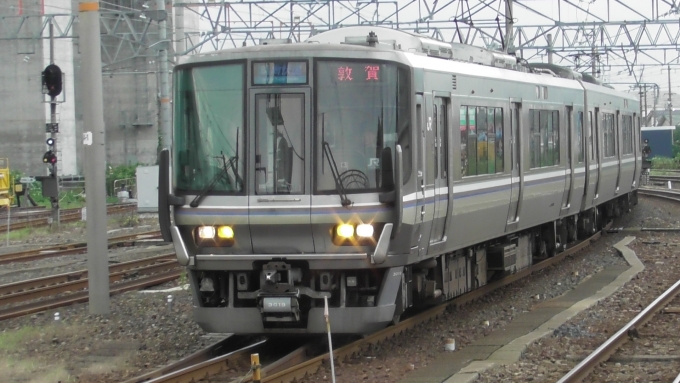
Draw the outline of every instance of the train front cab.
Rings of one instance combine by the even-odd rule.
[[[359,60],[341,56],[356,56],[356,52],[336,53],[334,58],[281,59],[273,47],[262,58],[178,67],[175,88],[175,144],[173,156],[173,191],[168,186],[165,203],[173,205],[174,224],[168,226],[181,264],[186,265],[193,295],[195,320],[207,331],[242,333],[279,332],[324,333],[324,299],[328,299],[334,333],[366,333],[389,324],[394,315],[409,246],[396,234],[402,215],[397,213],[404,182],[415,186],[411,170],[411,76],[408,67],[376,57]],[[403,225],[401,235],[411,230]]]

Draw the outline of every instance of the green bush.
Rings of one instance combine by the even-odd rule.
[[[657,157],[653,157],[651,161],[652,161],[652,169],[659,170],[663,169],[670,170],[679,168],[679,163],[678,158]]]
[[[107,195],[111,196],[115,196],[114,187],[114,181],[117,180],[131,178],[135,178],[136,174],[136,169],[139,164],[133,165],[121,165],[114,167],[109,166],[106,177],[106,183]]]

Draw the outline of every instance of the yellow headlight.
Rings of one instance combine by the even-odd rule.
[[[354,228],[352,225],[346,224],[341,224],[337,226],[336,232],[338,236],[345,238],[349,238],[353,236],[354,232]]]
[[[234,232],[231,226],[219,226],[217,232],[217,236],[222,239],[233,239],[234,237]]]
[[[362,237],[372,237],[374,232],[374,227],[370,224],[361,224],[359,225],[358,225],[356,230],[357,236]]]
[[[198,234],[199,238],[204,239],[213,239],[215,236],[215,228],[212,226],[202,226],[198,228]]]

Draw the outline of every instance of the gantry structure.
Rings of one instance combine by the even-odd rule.
[[[102,38],[102,64],[105,70],[114,70],[129,60],[140,57],[157,57],[159,48],[166,48],[172,39],[174,56],[192,54],[238,46],[258,44],[261,39],[282,39],[300,41],[320,32],[345,26],[376,25],[416,32],[446,41],[459,42],[513,53],[529,61],[549,61],[581,71],[588,71],[600,77],[610,74],[625,74],[633,85],[642,86],[646,67],[663,66],[669,70],[680,62],[678,47],[680,36],[680,0],[376,0],[178,0],[162,9],[144,0],[102,0],[101,22]],[[77,16],[69,13],[55,14],[25,14],[0,15],[0,39],[44,39],[49,22],[54,24],[57,38],[77,38]],[[170,20],[167,41],[158,41],[158,20]],[[193,27],[187,27],[184,19],[190,17],[200,19]]]

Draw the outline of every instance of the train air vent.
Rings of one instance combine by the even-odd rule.
[[[456,75],[452,75],[452,88],[453,90],[457,90],[457,77]]]

